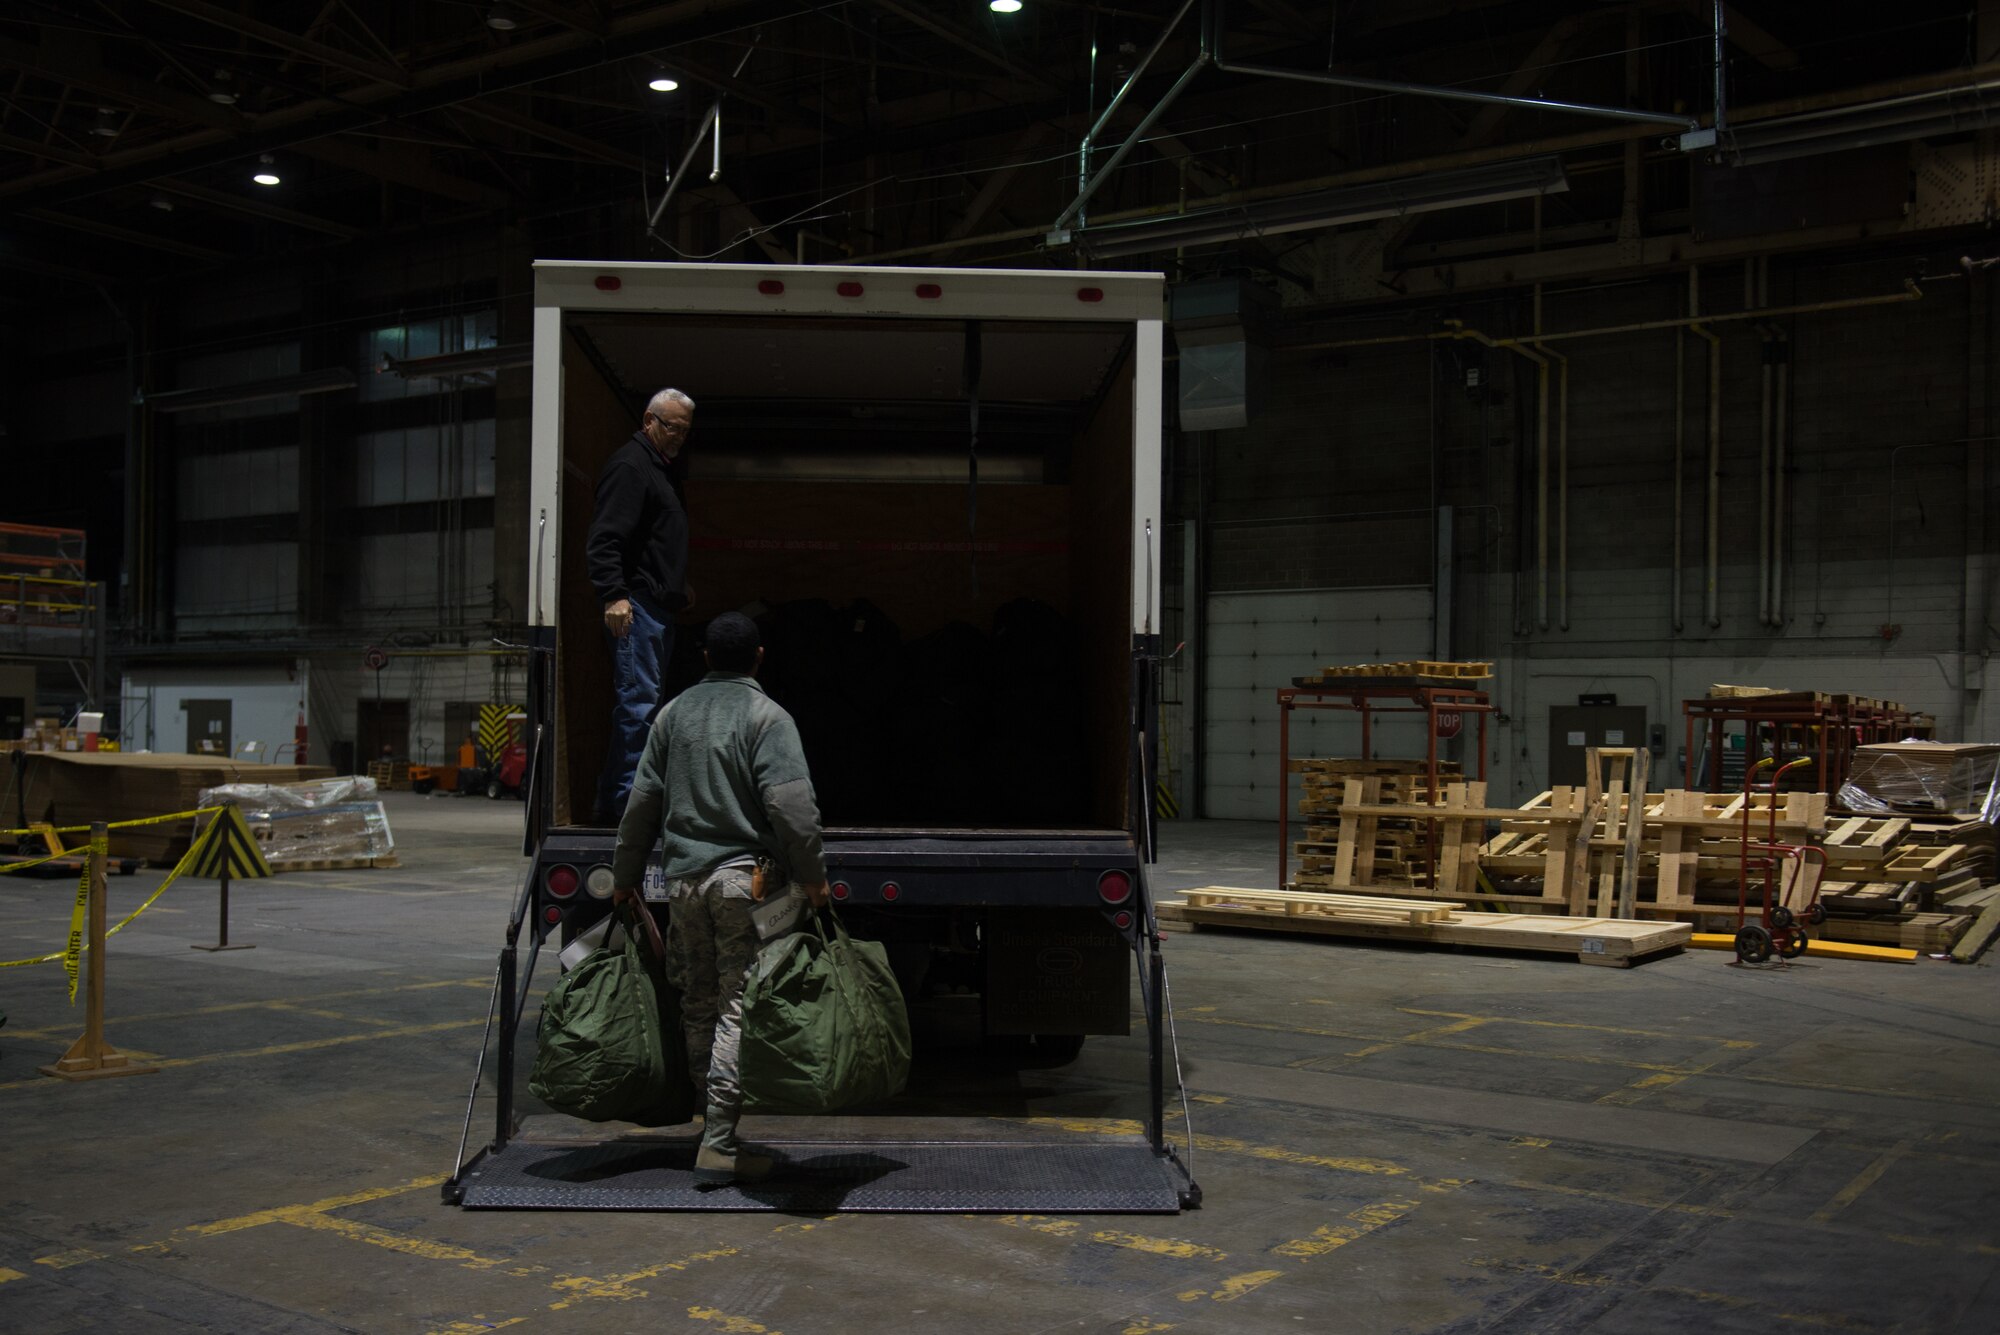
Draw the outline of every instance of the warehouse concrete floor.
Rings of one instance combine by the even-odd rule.
[[[518,805],[390,794],[402,868],[293,875],[236,887],[233,937],[257,948],[213,955],[188,949],[215,936],[213,883],[179,885],[110,945],[109,1040],[158,1061],[158,1074],[72,1085],[36,1075],[80,1029],[57,965],[0,970],[0,1329],[40,1332],[622,1330],[759,1332],[1712,1330],[1967,1331],[2000,1330],[2000,976],[1992,965],[1814,963],[1756,972],[1700,951],[1617,972],[1560,959],[1431,952],[1207,931],[1167,941],[1205,1207],[1176,1216],[633,1214],[466,1212],[441,1204],[437,1185],[452,1167],[503,920],[520,875]],[[1143,1039],[1092,1040],[1070,1068],[980,1075],[971,1082],[1015,1128],[1078,1139],[1126,1133],[1142,1107]],[[1163,887],[1272,883],[1274,828],[1214,823],[1165,826]],[[58,949],[69,921],[64,882],[0,878],[0,959]],[[114,915],[159,882],[157,871],[112,882]]]

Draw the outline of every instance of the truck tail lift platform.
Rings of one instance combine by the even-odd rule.
[[[1202,1192],[1193,1177],[1192,1133],[1159,934],[1142,874],[1133,906],[1144,930],[1131,941],[1140,969],[1148,1074],[1144,1134],[1084,1138],[1066,1130],[1058,1138],[1014,1136],[1009,1122],[991,1119],[939,1119],[939,1128],[962,1134],[918,1139],[867,1134],[867,1118],[787,1119],[817,1135],[757,1136],[755,1109],[749,1131],[756,1146],[779,1161],[771,1177],[755,1184],[699,1189],[692,1179],[699,1129],[640,1131],[610,1139],[538,1138],[522,1135],[514,1103],[519,1029],[535,964],[548,932],[524,921],[534,896],[524,889],[499,960],[455,1172],[443,1188],[444,1201],[470,1209],[709,1211],[1023,1213],[1174,1213],[1199,1206]],[[496,1015],[500,1025],[493,1076],[495,1127],[492,1142],[464,1161]],[[1166,1139],[1163,1115],[1169,1052],[1186,1132],[1187,1155]],[[531,937],[526,976],[517,976],[517,936],[528,925]]]

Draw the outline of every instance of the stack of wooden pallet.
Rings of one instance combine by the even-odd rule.
[[[1305,836],[1292,847],[1300,859],[1301,881],[1321,888],[1351,884],[1391,887],[1414,885],[1425,869],[1428,833],[1415,821],[1377,818],[1345,813],[1344,809],[1376,805],[1421,805],[1435,801],[1424,762],[1326,758],[1294,760],[1290,768],[1302,776],[1303,791],[1298,808]],[[1439,762],[1440,780],[1456,780],[1459,767],[1453,762]]]
[[[1448,683],[1473,688],[1472,684],[1492,677],[1492,663],[1484,661],[1399,660],[1391,662],[1326,666],[1317,673],[1293,679],[1296,685],[1309,686],[1359,684]]]
[[[1854,694],[1788,690],[1783,688],[1713,684],[1706,691],[1709,699],[1761,699],[1785,703],[1812,703],[1844,706],[1851,709],[1860,709],[1889,713],[1907,713],[1899,702]]]

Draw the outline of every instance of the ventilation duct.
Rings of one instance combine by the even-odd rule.
[[[1249,424],[1252,402],[1262,397],[1268,355],[1261,338],[1277,301],[1268,290],[1246,279],[1231,278],[1179,284],[1170,292],[1170,320],[1178,349],[1178,408],[1181,428],[1188,431],[1236,430]]]

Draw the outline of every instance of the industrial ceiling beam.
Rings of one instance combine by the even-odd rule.
[[[162,193],[188,199],[210,207],[322,234],[342,240],[350,240],[359,235],[359,229],[325,219],[190,182],[168,178],[153,182],[153,188]]]
[[[449,199],[491,209],[503,208],[512,203],[514,198],[506,191],[440,171],[433,166],[428,148],[419,145],[390,140],[382,142],[380,149],[369,149],[347,138],[323,138],[296,145],[292,151],[331,165]]]
[[[745,0],[737,4],[719,4],[711,0],[684,0],[680,3],[645,7],[609,21],[610,36],[600,40],[582,32],[566,32],[446,63],[414,74],[409,88],[382,83],[344,90],[338,97],[316,98],[260,115],[231,135],[193,135],[133,152],[124,163],[86,179],[44,173],[0,185],[0,209],[17,209],[65,202],[121,186],[188,172],[427,112],[687,42],[711,38],[804,12],[804,0]],[[44,68],[44,74],[78,83],[110,82],[101,67]],[[0,41],[0,64],[8,63],[6,49],[22,45]],[[193,97],[218,112],[227,110]]]
[[[919,5],[902,3],[898,0],[867,0],[872,6],[893,14],[974,55],[1019,80],[1050,88],[1049,81],[1017,65],[957,24],[936,17]]]
[[[477,118],[537,138],[581,156],[634,172],[644,173],[649,169],[642,159],[601,141],[551,125],[488,99],[464,103],[453,109],[460,114]]]
[[[183,14],[227,31],[252,38],[265,44],[328,67],[341,69],[378,82],[406,88],[410,86],[410,75],[397,65],[362,57],[290,32],[204,0],[148,0],[155,6]]]
[[[95,235],[125,244],[209,262],[219,262],[231,257],[225,252],[182,241],[153,232],[126,228],[92,219],[57,213],[49,210],[30,210],[22,216],[65,230]]]

